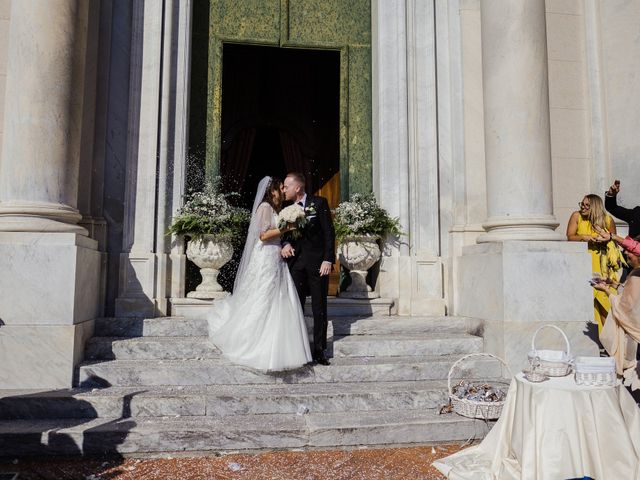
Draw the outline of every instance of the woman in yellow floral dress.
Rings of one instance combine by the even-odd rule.
[[[588,242],[588,249],[592,257],[592,270],[594,275],[611,281],[618,282],[621,276],[624,259],[618,248],[613,241],[607,240],[598,234],[593,225],[595,225],[615,235],[616,231],[615,224],[611,216],[606,213],[602,198],[597,195],[589,194],[579,204],[580,210],[573,212],[568,223],[566,234],[569,241],[581,241]],[[594,288],[594,317],[600,333],[611,306],[607,294]]]

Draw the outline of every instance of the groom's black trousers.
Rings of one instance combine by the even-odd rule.
[[[308,288],[312,303],[312,311],[314,320],[313,325],[313,342],[312,355],[314,359],[324,357],[324,351],[327,347],[327,328],[328,324],[327,315],[327,300],[329,281],[329,275],[320,276],[319,271],[320,265],[311,264],[311,265],[301,262],[297,262],[290,268],[290,271],[304,312],[304,307]]]

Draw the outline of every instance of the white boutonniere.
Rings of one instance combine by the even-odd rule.
[[[306,207],[305,206],[304,213],[305,211],[305,216],[309,218],[312,217],[316,216],[317,212],[316,211],[315,205],[316,204],[312,203],[311,204]]]

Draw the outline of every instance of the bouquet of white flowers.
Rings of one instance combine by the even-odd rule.
[[[300,229],[304,227],[308,221],[306,217],[304,208],[298,204],[294,203],[280,211],[277,218],[278,224],[278,229],[283,230],[292,226],[296,228],[291,232],[294,237],[300,237]]]

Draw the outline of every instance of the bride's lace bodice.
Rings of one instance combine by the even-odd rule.
[[[277,215],[273,208],[267,203],[265,202],[260,204],[255,213],[259,228],[259,232],[263,234],[266,230],[277,228]],[[280,237],[274,237],[262,242],[263,244],[274,245],[280,245]]]

